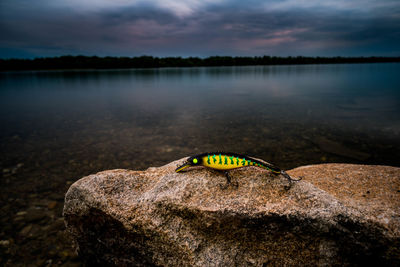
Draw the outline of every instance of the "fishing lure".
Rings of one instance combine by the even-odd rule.
[[[210,153],[205,153],[189,157],[185,163],[177,168],[176,168],[175,172],[180,172],[188,167],[193,166],[203,166],[222,171],[224,171],[225,175],[227,179],[227,184],[231,184],[231,179],[228,172],[229,170],[246,167],[253,166],[265,169],[270,171],[275,174],[281,174],[288,180],[290,184],[294,181],[300,181],[301,179],[292,179],[286,172],[275,166],[269,163],[247,156],[239,154],[233,153],[215,152]]]

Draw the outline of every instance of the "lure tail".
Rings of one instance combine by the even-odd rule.
[[[287,178],[290,184],[294,181],[298,181],[302,180],[302,177],[301,177],[298,179],[294,179],[284,171],[282,170],[279,172],[286,178]]]

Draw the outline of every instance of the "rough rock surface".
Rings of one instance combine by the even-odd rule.
[[[173,172],[177,165],[182,163],[183,159],[158,168],[150,168],[145,171],[111,170],[84,177],[72,185],[66,195],[64,210],[65,221],[78,252],[88,264],[128,266],[295,266],[334,266],[383,264],[395,266],[400,264],[400,168],[391,167],[342,164],[324,164],[300,167],[287,172],[294,177],[302,176],[303,180],[294,184],[289,190],[285,190],[287,179],[254,167],[239,169],[231,172],[232,179],[238,183],[238,187],[231,186],[224,189],[225,177],[216,171],[200,167],[181,173]]]

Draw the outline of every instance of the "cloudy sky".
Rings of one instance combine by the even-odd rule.
[[[203,56],[220,55],[259,56],[263,55],[294,56],[300,55],[309,56],[400,56],[400,0],[394,0],[254,0],[66,0],[0,0],[0,58],[54,56],[66,55],[133,56],[147,55],[160,56]]]

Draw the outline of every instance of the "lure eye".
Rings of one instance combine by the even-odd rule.
[[[197,164],[198,163],[198,159],[196,158],[194,158],[192,162],[195,164]]]

